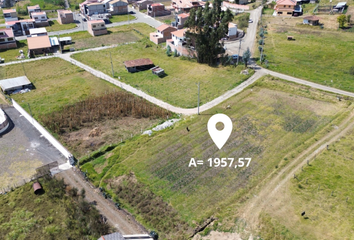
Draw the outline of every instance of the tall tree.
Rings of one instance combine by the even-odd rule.
[[[341,28],[343,28],[347,19],[346,16],[347,15],[342,14],[341,15],[337,17],[337,21],[338,21],[340,29]]]
[[[242,58],[245,64],[245,67],[247,67],[248,61],[249,61],[251,56],[251,53],[248,47],[247,49],[243,54]]]
[[[190,12],[190,16],[185,24],[188,28],[186,35],[190,40],[189,43],[195,46],[197,54],[197,59],[199,63],[206,63],[210,65],[216,64],[217,55],[223,51],[223,44],[220,40],[225,37],[228,32],[228,23],[233,20],[233,15],[230,10],[224,11],[221,10],[221,6],[222,0],[214,0],[211,8],[209,2],[206,1],[205,8],[192,9]]]

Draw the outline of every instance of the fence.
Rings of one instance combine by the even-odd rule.
[[[73,157],[71,153],[57,140],[43,127],[31,116],[14,100],[12,98],[12,103],[15,108],[16,109],[41,133],[50,143],[70,161],[72,161]]]

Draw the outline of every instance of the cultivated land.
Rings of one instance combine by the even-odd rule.
[[[197,83],[200,82],[200,99],[201,104],[205,103],[212,100],[238,85],[249,77],[254,72],[251,70],[249,75],[243,75],[239,74],[244,66],[235,67],[211,67],[207,65],[198,63],[193,60],[184,60],[183,58],[167,57],[166,50],[150,42],[142,41],[133,44],[125,45],[111,49],[94,52],[90,52],[80,53],[72,55],[73,58],[105,73],[105,74],[112,75],[110,60],[110,53],[112,57],[115,78],[120,77],[120,80],[157,98],[176,106],[187,108],[192,108],[197,106]],[[123,62],[129,60],[138,59],[141,58],[150,58],[154,64],[163,68],[167,76],[161,78],[151,73],[151,71],[146,71],[135,73],[130,73],[126,70]]]
[[[344,32],[320,30],[317,28],[308,28],[289,26],[286,24],[272,24],[271,20],[266,19],[268,35],[266,33],[264,52],[269,63],[269,69],[293,76],[340,89],[353,92],[354,90],[352,83],[354,76],[349,73],[350,67],[354,66],[354,49],[353,34]],[[297,40],[293,41],[288,41],[286,36],[292,36]]]
[[[155,29],[145,24],[139,23],[134,23],[136,24],[125,25],[111,28],[107,29],[109,34],[93,37],[87,31],[83,31],[67,34],[60,35],[63,37],[69,36],[72,37],[73,44],[65,46],[64,49],[67,50],[71,48],[75,48],[76,50],[80,50],[90,48],[100,47],[104,45],[122,44],[128,42],[135,42],[141,39],[146,36]]]
[[[264,180],[290,163],[302,152],[320,139],[346,116],[351,109],[346,100],[338,101],[335,95],[315,90],[267,77],[241,93],[218,106],[198,116],[191,117],[177,124],[174,128],[157,133],[151,137],[140,136],[119,145],[112,151],[98,157],[80,159],[83,168],[95,184],[105,188],[114,196],[124,203],[126,207],[134,212],[140,221],[161,232],[165,238],[172,239],[181,236],[169,221],[174,215],[178,220],[178,224],[184,227],[183,235],[188,235],[193,227],[212,216],[219,217],[218,225],[212,227],[222,231],[236,231],[235,219],[238,215],[238,209],[252,196],[249,192],[264,184]],[[232,119],[234,129],[226,145],[219,151],[211,139],[206,129],[208,119],[214,113],[225,113]],[[145,191],[151,191],[162,198],[172,209],[168,209],[159,216],[145,215],[146,205],[136,204],[130,193],[134,192],[135,199],[157,199]],[[237,168],[208,167],[207,159],[217,157],[250,157],[252,161],[249,167]],[[192,157],[196,159],[204,159],[204,166],[187,167]],[[231,109],[224,109],[229,104]],[[175,209],[179,214],[172,214]],[[185,226],[186,221],[190,227]],[[191,131],[187,132],[186,127]]]

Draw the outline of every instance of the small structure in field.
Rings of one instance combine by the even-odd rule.
[[[294,40],[296,39],[292,36],[287,36],[287,40],[291,41],[289,40]]]
[[[35,194],[41,194],[43,191],[43,189],[39,182],[37,182],[33,183],[33,187],[32,185]]]
[[[25,75],[20,77],[12,78],[1,80],[0,81],[0,85],[1,89],[5,94],[9,94],[13,92],[14,91],[27,88],[31,89],[32,88],[32,84]]]
[[[154,67],[151,69],[153,74],[158,75],[160,77],[164,76],[165,75],[164,70],[165,69],[163,69],[158,66]]]
[[[127,70],[131,73],[148,70],[154,67],[155,66],[152,61],[148,58],[143,58],[145,59],[140,59],[125,61],[124,64]]]
[[[303,22],[303,24],[307,24],[315,26],[315,25],[319,25],[319,21],[320,19],[316,16],[306,16],[308,17],[304,17]]]

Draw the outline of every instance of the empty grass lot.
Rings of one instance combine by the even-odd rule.
[[[150,42],[145,41],[132,44],[117,47],[117,48],[95,52],[89,52],[74,54],[72,57],[111,76],[110,52],[112,56],[115,78],[120,77],[120,80],[134,87],[165,101],[177,106],[188,108],[192,108],[197,106],[197,83],[200,82],[200,94],[201,104],[210,101],[226,92],[226,91],[235,87],[248,78],[253,72],[249,75],[239,75],[244,66],[240,66],[235,69],[234,67],[210,67],[204,64],[200,64],[194,61],[183,60],[180,58],[168,57],[165,52],[166,50]],[[125,69],[123,61],[138,59],[140,58],[150,58],[154,64],[163,68],[167,76],[161,78],[151,73],[151,71],[146,71],[135,73],[130,73]]]
[[[8,62],[14,61],[18,61],[20,60],[15,57],[18,57],[20,55],[19,51],[22,50],[23,50],[25,57],[27,57],[28,48],[27,44],[27,40],[20,40],[22,41],[17,41],[17,48],[13,49],[4,50],[0,50],[0,57],[5,59],[5,63]]]
[[[74,23],[64,24],[60,24],[56,21],[58,20],[53,20],[55,21],[49,21],[50,26],[46,27],[46,28],[48,32],[55,31],[60,31],[65,30],[72,29],[78,26]]]
[[[119,44],[127,42],[134,42],[139,40],[148,35],[149,33],[154,31],[154,28],[142,23],[136,23],[134,24],[126,25],[110,28],[108,30],[108,34],[94,37],[86,31],[82,31],[68,34],[64,34],[60,35],[61,37],[70,36],[72,37],[73,44],[65,46],[64,50],[67,50],[73,47],[77,50],[80,50],[90,48],[100,47],[106,45]],[[143,34],[140,34],[134,30],[136,30]]]
[[[30,104],[32,113],[35,118],[39,114],[45,114],[60,109],[61,106],[73,103],[93,95],[98,95],[117,88],[111,84],[98,78],[67,62],[58,58],[48,59],[25,63],[23,65],[26,74],[28,78],[34,85],[37,88],[26,94],[22,94],[12,95],[12,97],[28,111],[29,111],[27,104],[28,102]],[[25,74],[21,65],[10,65],[1,68],[1,78],[8,78],[22,76]]]
[[[130,21],[135,20],[136,16],[135,18],[134,14],[127,14],[125,15],[112,15],[112,17],[108,20],[111,20],[109,21],[113,23],[117,22]]]
[[[269,62],[269,69],[321,84],[353,92],[354,88],[353,83],[354,75],[350,75],[349,69],[354,66],[354,42],[352,33],[347,33],[322,30],[307,28],[298,28],[284,25],[268,24],[268,33],[265,40],[264,52]],[[287,36],[292,36],[297,40],[293,41],[287,41]]]
[[[217,216],[224,224],[218,228],[224,231],[234,231],[234,221],[240,206],[251,196],[249,192],[265,180],[270,173],[275,173],[309,146],[326,134],[333,124],[337,124],[352,110],[347,108],[349,102],[345,101],[339,102],[334,95],[318,91],[272,78],[267,77],[251,87],[214,108],[198,116],[191,117],[179,123],[170,129],[156,133],[151,137],[145,135],[136,138],[119,145],[110,152],[84,164],[81,169],[88,171],[88,175],[94,184],[109,189],[113,195],[121,176],[133,172],[139,181],[165,200],[164,201],[177,210],[184,220],[195,227],[194,221],[200,223],[210,216]],[[233,131],[226,145],[220,151],[214,144],[207,131],[207,122],[211,115],[217,113],[225,113],[233,120]],[[249,167],[236,168],[224,167],[209,167],[208,158],[232,157],[236,159],[243,157],[253,158]],[[191,158],[204,159],[204,165],[196,167],[187,167]],[[160,229],[144,217],[143,221],[153,228]],[[131,202],[123,197],[119,200],[129,207]],[[225,110],[226,105],[231,105],[231,109]],[[81,164],[88,160],[80,159]],[[134,210],[139,216],[139,209]],[[186,127],[191,131],[187,132]]]

